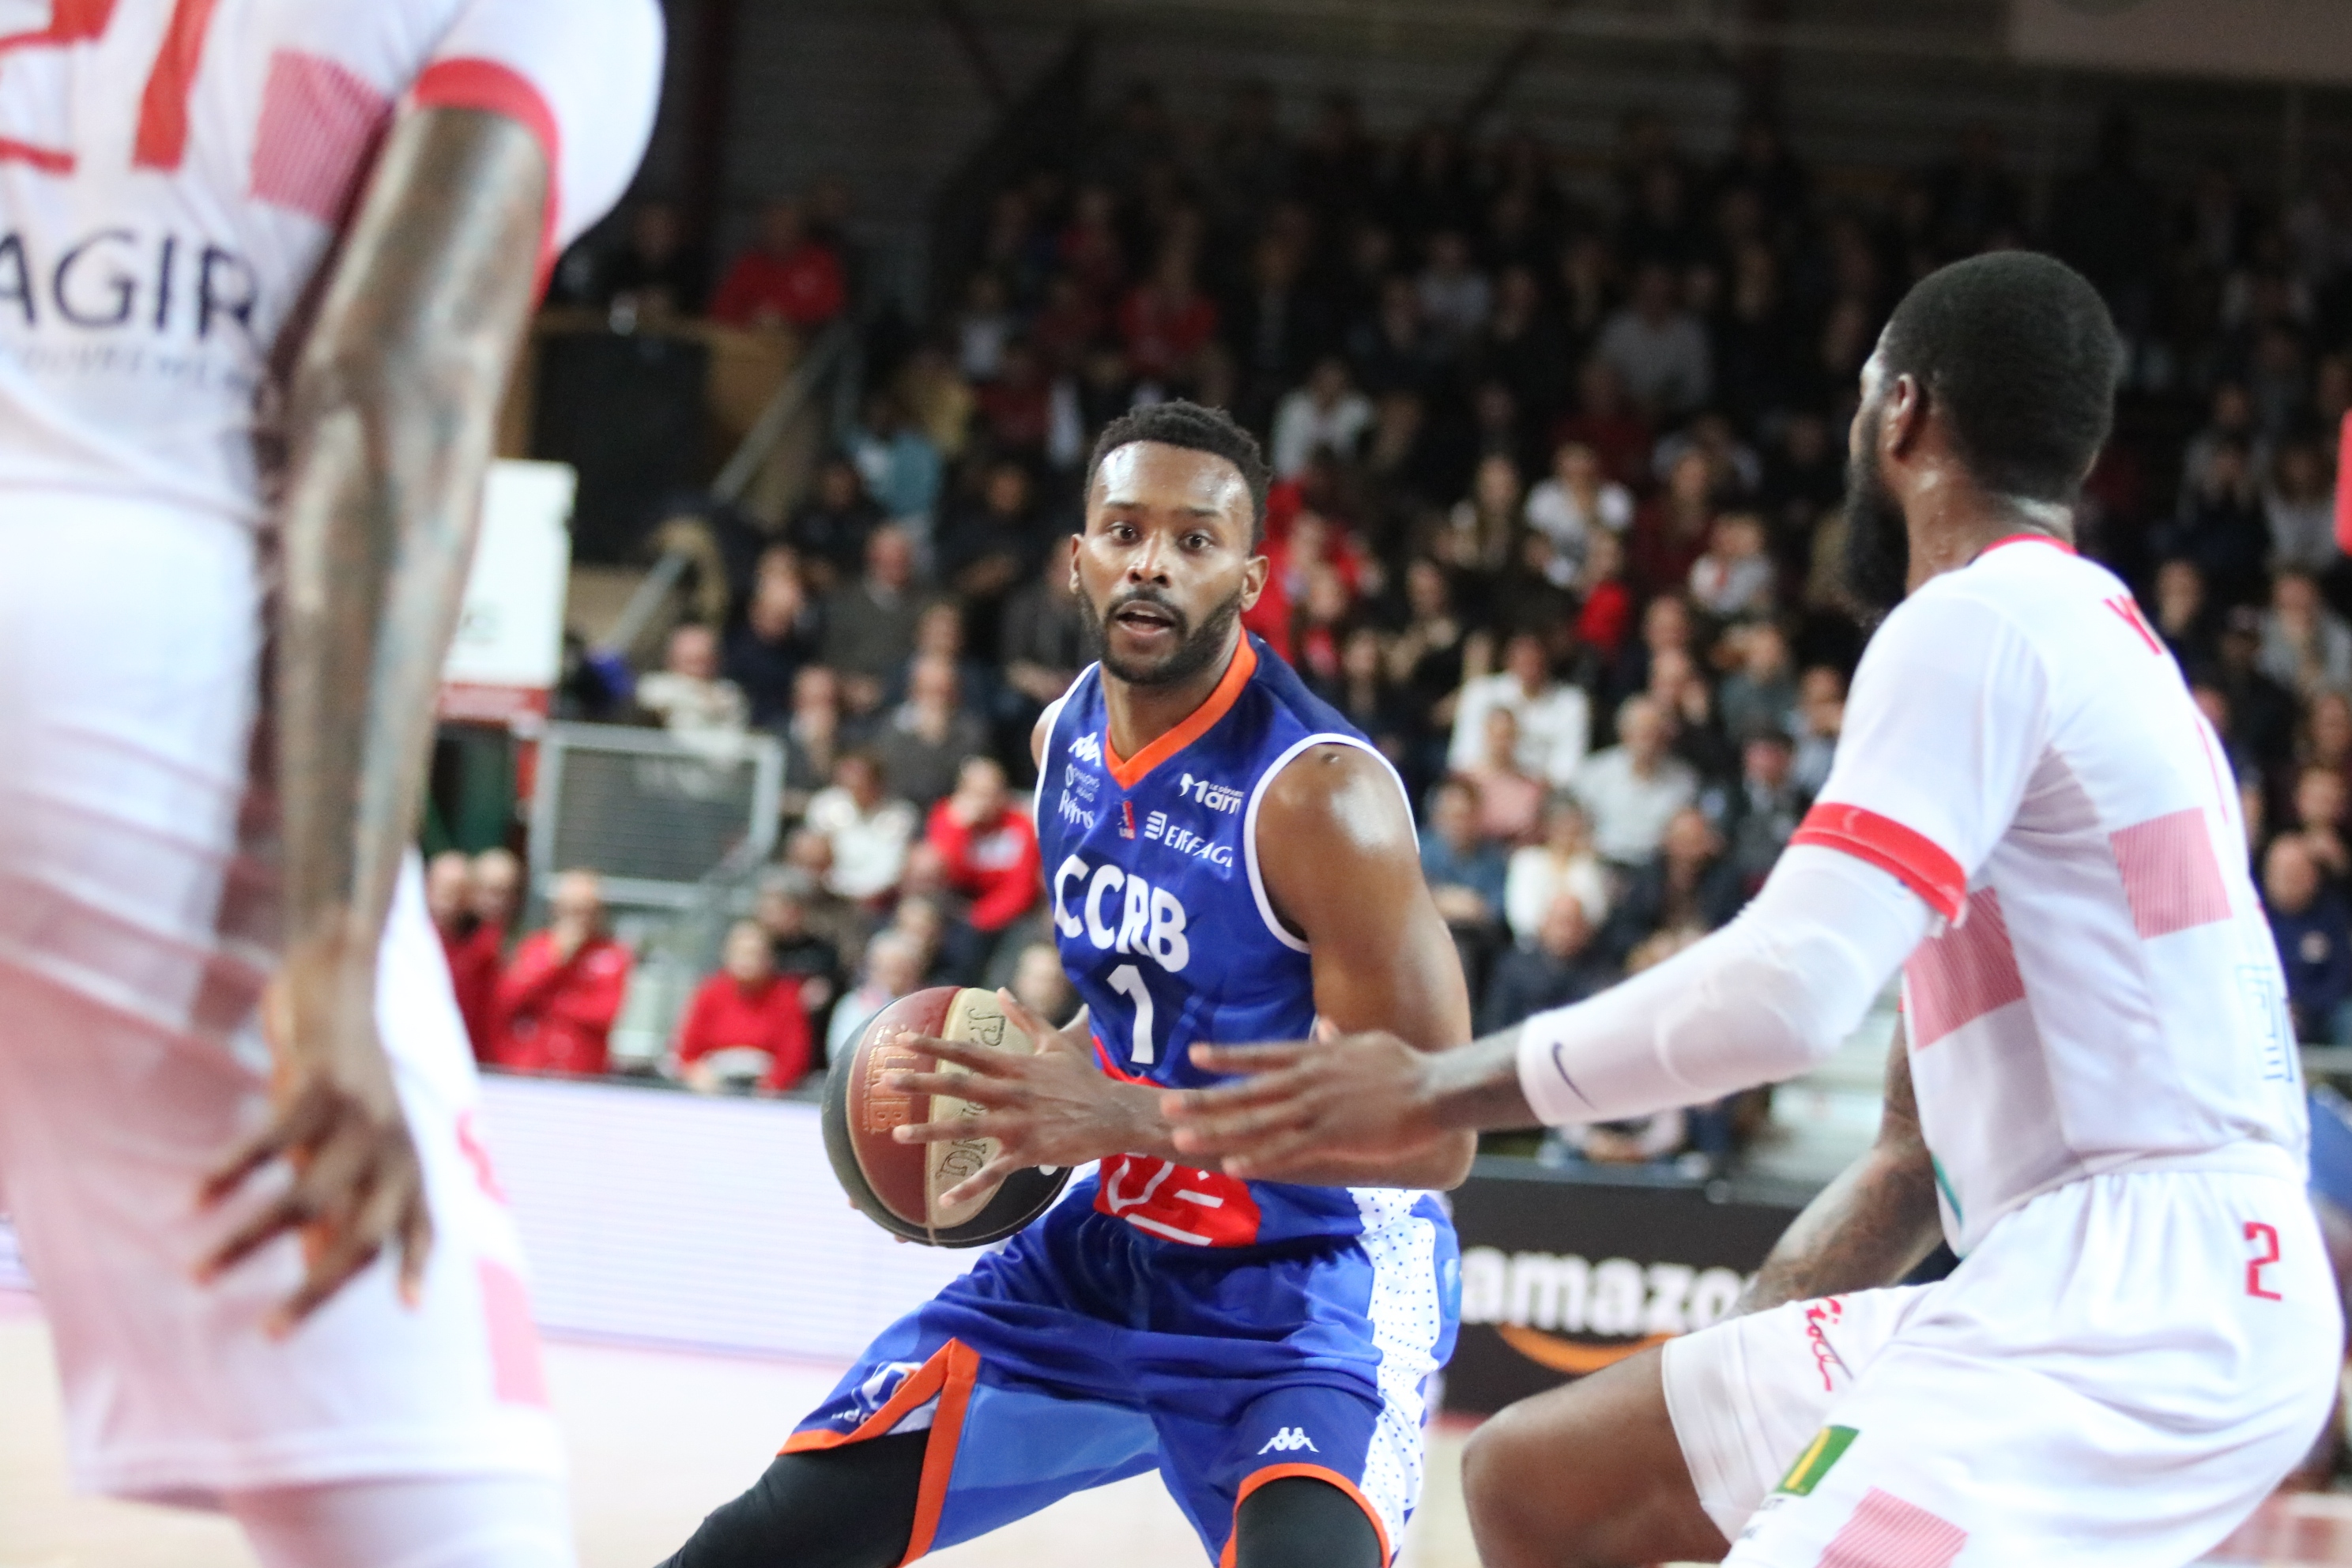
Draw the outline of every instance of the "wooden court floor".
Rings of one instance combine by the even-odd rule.
[[[583,1568],[649,1568],[678,1545],[707,1510],[748,1485],[797,1417],[828,1390],[839,1369],[816,1363],[710,1358],[593,1345],[551,1343],[547,1351],[551,1387],[569,1441]],[[255,1568],[234,1526],[212,1516],[71,1496],[67,1486],[47,1331],[26,1299],[0,1294],[0,1568]],[[1033,1519],[929,1560],[947,1568],[1204,1568],[1193,1535],[1155,1478],[1146,1477],[1073,1498]],[[2211,1561],[2247,1568],[2352,1563],[2352,1499],[2280,1499]],[[1429,1488],[1404,1545],[1402,1568],[1476,1568],[1457,1480],[1463,1430],[1448,1426],[1433,1435]]]

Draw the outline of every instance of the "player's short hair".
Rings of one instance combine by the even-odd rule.
[[[1231,461],[1243,477],[1252,501],[1252,546],[1263,542],[1271,474],[1257,439],[1223,410],[1180,399],[1136,408],[1108,422],[1097,438],[1086,469],[1085,489],[1089,495],[1100,465],[1114,450],[1140,442],[1152,442],[1211,454]]]
[[[2053,257],[2019,250],[1974,257],[1939,268],[1914,286],[1895,309],[1878,351],[1886,380],[1909,373],[1942,409],[1961,458],[1979,484],[1996,493],[2040,501],[2071,502],[2110,432],[2124,351],[2105,304],[2086,279]]]

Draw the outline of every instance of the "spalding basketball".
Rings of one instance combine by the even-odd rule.
[[[887,1006],[866,1026],[849,1056],[830,1067],[823,1110],[824,1139],[836,1176],[856,1207],[894,1234],[925,1245],[961,1248],[986,1244],[1015,1232],[1046,1211],[1069,1178],[1069,1170],[1020,1169],[981,1195],[949,1207],[941,1195],[997,1157],[998,1142],[981,1136],[929,1144],[900,1143],[891,1134],[898,1125],[979,1117],[982,1108],[950,1095],[921,1095],[887,1089],[882,1079],[892,1071],[962,1073],[966,1069],[918,1050],[906,1043],[928,1037],[1027,1054],[1034,1048],[1028,1037],[1005,1016],[993,992],[941,985],[913,993]]]

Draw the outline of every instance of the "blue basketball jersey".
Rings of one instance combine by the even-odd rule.
[[[1272,908],[1259,869],[1255,836],[1265,786],[1297,754],[1315,744],[1345,744],[1380,754],[1338,711],[1310,693],[1289,667],[1254,637],[1245,637],[1220,684],[1198,710],[1129,760],[1112,750],[1099,666],[1084,672],[1051,714],[1036,796],[1037,826],[1060,955],[1090,1018],[1097,1060],[1113,1077],[1177,1089],[1219,1081],[1189,1060],[1192,1043],[1247,1044],[1307,1038],[1316,1020],[1309,949]],[[1092,1205],[1167,1243],[1235,1247],[1317,1237],[1356,1237],[1404,1220],[1421,1194],[1247,1182],[1147,1156],[1125,1155],[1103,1161]]]

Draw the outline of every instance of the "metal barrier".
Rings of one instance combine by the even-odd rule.
[[[610,904],[668,910],[689,910],[709,899],[708,882],[729,868],[754,866],[772,853],[776,842],[784,750],[772,736],[756,734],[691,743],[662,731],[562,722],[550,726],[541,743],[529,827],[529,855],[536,890],[543,894],[562,870],[583,867],[601,873]]]

